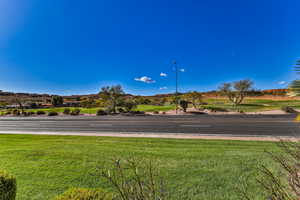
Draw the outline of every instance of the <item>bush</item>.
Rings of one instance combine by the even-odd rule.
[[[31,112],[28,112],[29,117],[30,115],[34,115],[36,113],[33,111],[29,111]]]
[[[110,193],[103,191],[105,190],[99,189],[87,189],[79,188],[75,188],[67,191],[63,194],[55,198],[55,200],[113,200],[113,195]]]
[[[12,114],[11,111],[8,111],[4,114],[7,115],[11,115]]]
[[[0,200],[15,200],[16,196],[16,178],[10,175],[6,172],[4,171],[0,171]]]
[[[154,111],[153,114],[159,114],[159,111]]]
[[[65,108],[63,112],[63,114],[68,115],[70,114],[71,110],[69,108]]]
[[[18,116],[22,113],[19,111],[20,110],[15,109],[12,111],[13,115]]]
[[[48,113],[48,116],[57,116],[59,114],[56,112],[52,111]]]
[[[72,111],[71,112],[70,114],[74,116],[76,116],[80,114],[81,110],[80,109],[76,109]]]
[[[22,114],[21,115],[25,116],[29,116],[28,112],[24,111],[20,113]]]
[[[107,115],[107,111],[106,113],[105,111],[100,109],[101,110],[98,110],[96,114],[97,114],[97,116]]]
[[[224,108],[216,107],[211,107],[209,106],[204,108],[207,109],[212,112],[228,112],[228,110]]]
[[[47,113],[44,111],[40,110],[35,113],[38,115],[45,115]]]
[[[126,111],[122,108],[118,108],[118,112],[120,113],[124,113]]]
[[[103,168],[100,172],[100,176],[108,182],[112,186],[113,186],[117,194],[118,194],[117,199],[124,200],[167,200],[172,199],[170,195],[169,189],[166,183],[166,177],[162,176],[160,171],[157,166],[158,163],[153,163],[150,159],[149,161],[141,159],[132,158],[126,160],[118,159],[112,162],[110,166]]]
[[[293,108],[288,106],[284,106],[280,108],[282,109],[281,110],[287,113],[299,113]]]

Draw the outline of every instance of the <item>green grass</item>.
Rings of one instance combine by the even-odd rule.
[[[205,99],[204,101],[210,104],[202,107],[204,108],[209,107],[222,108],[226,109],[230,111],[234,111],[241,110],[245,112],[253,112],[262,111],[275,110],[279,110],[284,106],[289,106],[295,108],[300,108],[300,100],[281,100],[261,99],[245,99],[245,100],[242,104],[235,107],[226,99]]]
[[[135,110],[147,112],[162,111],[160,112],[166,111],[168,111],[176,108],[174,107],[176,106],[172,105],[159,106],[153,105],[138,105],[136,109]]]
[[[274,143],[269,142],[241,141],[195,140],[130,138],[94,137],[66,136],[0,135],[0,169],[6,170],[17,177],[18,191],[17,200],[44,200],[51,199],[55,196],[72,187],[96,188],[101,187],[108,190],[113,190],[110,186],[96,174],[96,167],[102,167],[104,163],[114,158],[128,158],[134,156],[138,158],[155,160],[165,176],[167,181],[176,200],[190,199],[195,200],[201,199],[218,200],[222,199],[231,200],[240,199],[236,189],[240,184],[240,178],[250,175],[250,181],[252,185],[249,192],[254,195],[253,199],[261,200],[258,185],[254,184],[255,165],[261,161],[268,163],[262,150],[274,148]]]
[[[136,109],[135,110],[147,112],[161,111],[161,112],[170,110],[175,109],[175,106],[171,105],[160,106],[150,105],[138,105]],[[96,114],[99,109],[106,109],[101,107],[93,108],[82,108],[74,107],[70,107],[68,108],[72,110],[76,109],[80,109],[82,114]],[[53,112],[63,113],[65,107],[57,107],[53,108],[35,109],[26,109],[27,112],[31,111],[36,112],[38,111]],[[4,114],[7,111],[5,110],[0,110],[0,115]]]

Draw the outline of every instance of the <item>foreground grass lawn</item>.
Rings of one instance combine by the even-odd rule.
[[[17,176],[18,189],[17,200],[43,200],[51,199],[65,190],[72,187],[101,187],[109,190],[113,189],[97,175],[96,169],[113,158],[128,158],[134,156],[138,158],[143,158],[155,160],[165,176],[167,181],[172,189],[175,199],[217,200],[224,199],[228,200],[239,199],[236,189],[240,184],[240,177],[249,176],[252,183],[254,183],[256,170],[254,168],[258,162],[263,161],[267,163],[263,150],[274,148],[274,143],[268,142],[201,140],[192,140],[129,138],[93,137],[67,136],[42,136],[20,135],[0,135],[0,168],[8,171]],[[250,188],[250,192],[254,195],[253,199],[262,199],[258,194],[259,189],[256,185]]]

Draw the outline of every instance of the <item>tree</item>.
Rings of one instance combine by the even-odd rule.
[[[242,102],[247,95],[247,92],[251,90],[252,88],[253,82],[250,80],[242,80],[231,83],[226,83],[222,84],[219,88],[220,93],[228,97],[229,100],[236,106],[242,103]]]
[[[132,99],[128,99],[126,100],[122,103],[122,104],[127,112],[129,112],[133,109],[137,107],[137,103]]]
[[[289,86],[290,94],[292,96],[300,96],[300,80],[298,79],[294,80]],[[297,74],[300,74],[300,61],[299,59],[296,63],[295,70]]]
[[[54,107],[58,106],[63,104],[63,97],[55,95],[56,96],[52,96],[51,103]]]
[[[190,92],[184,95],[185,98],[192,103],[193,107],[196,109],[198,109],[202,102],[202,94],[196,91],[191,91],[193,92]]]
[[[187,111],[188,105],[188,101],[183,100],[179,100],[181,101],[179,102],[180,106],[183,110],[185,113]]]
[[[109,110],[110,110],[114,113],[116,113],[116,107],[121,103],[124,92],[121,86],[119,85],[115,85],[117,86],[107,86],[102,88],[100,93],[99,94],[102,99],[107,103]]]

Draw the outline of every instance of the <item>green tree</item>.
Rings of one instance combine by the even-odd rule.
[[[241,80],[231,83],[226,83],[222,84],[219,88],[220,93],[223,95],[227,96],[230,101],[236,106],[242,103],[244,99],[247,95],[247,91],[248,93],[252,88],[253,82],[250,80]]]
[[[52,96],[51,103],[52,105],[56,107],[57,106],[62,105],[64,100],[63,101],[63,97],[55,95],[56,96]]]
[[[108,109],[114,113],[116,113],[116,108],[122,101],[123,95],[124,97],[124,92],[121,86],[119,85],[115,85],[117,86],[107,86],[102,88],[99,94],[101,99],[102,98],[105,101],[108,106]]]
[[[122,104],[126,111],[129,112],[133,109],[137,107],[137,103],[132,99],[126,99]]]
[[[289,85],[289,89],[290,93],[288,93],[292,96],[300,96],[300,80],[298,79],[295,80]],[[295,68],[296,73],[299,74],[300,74],[300,61],[299,59],[296,63]]]
[[[195,109],[198,109],[202,102],[202,98],[203,98],[202,94],[196,91],[191,91],[193,92],[189,92],[186,94],[184,96],[186,100],[190,101]]]

